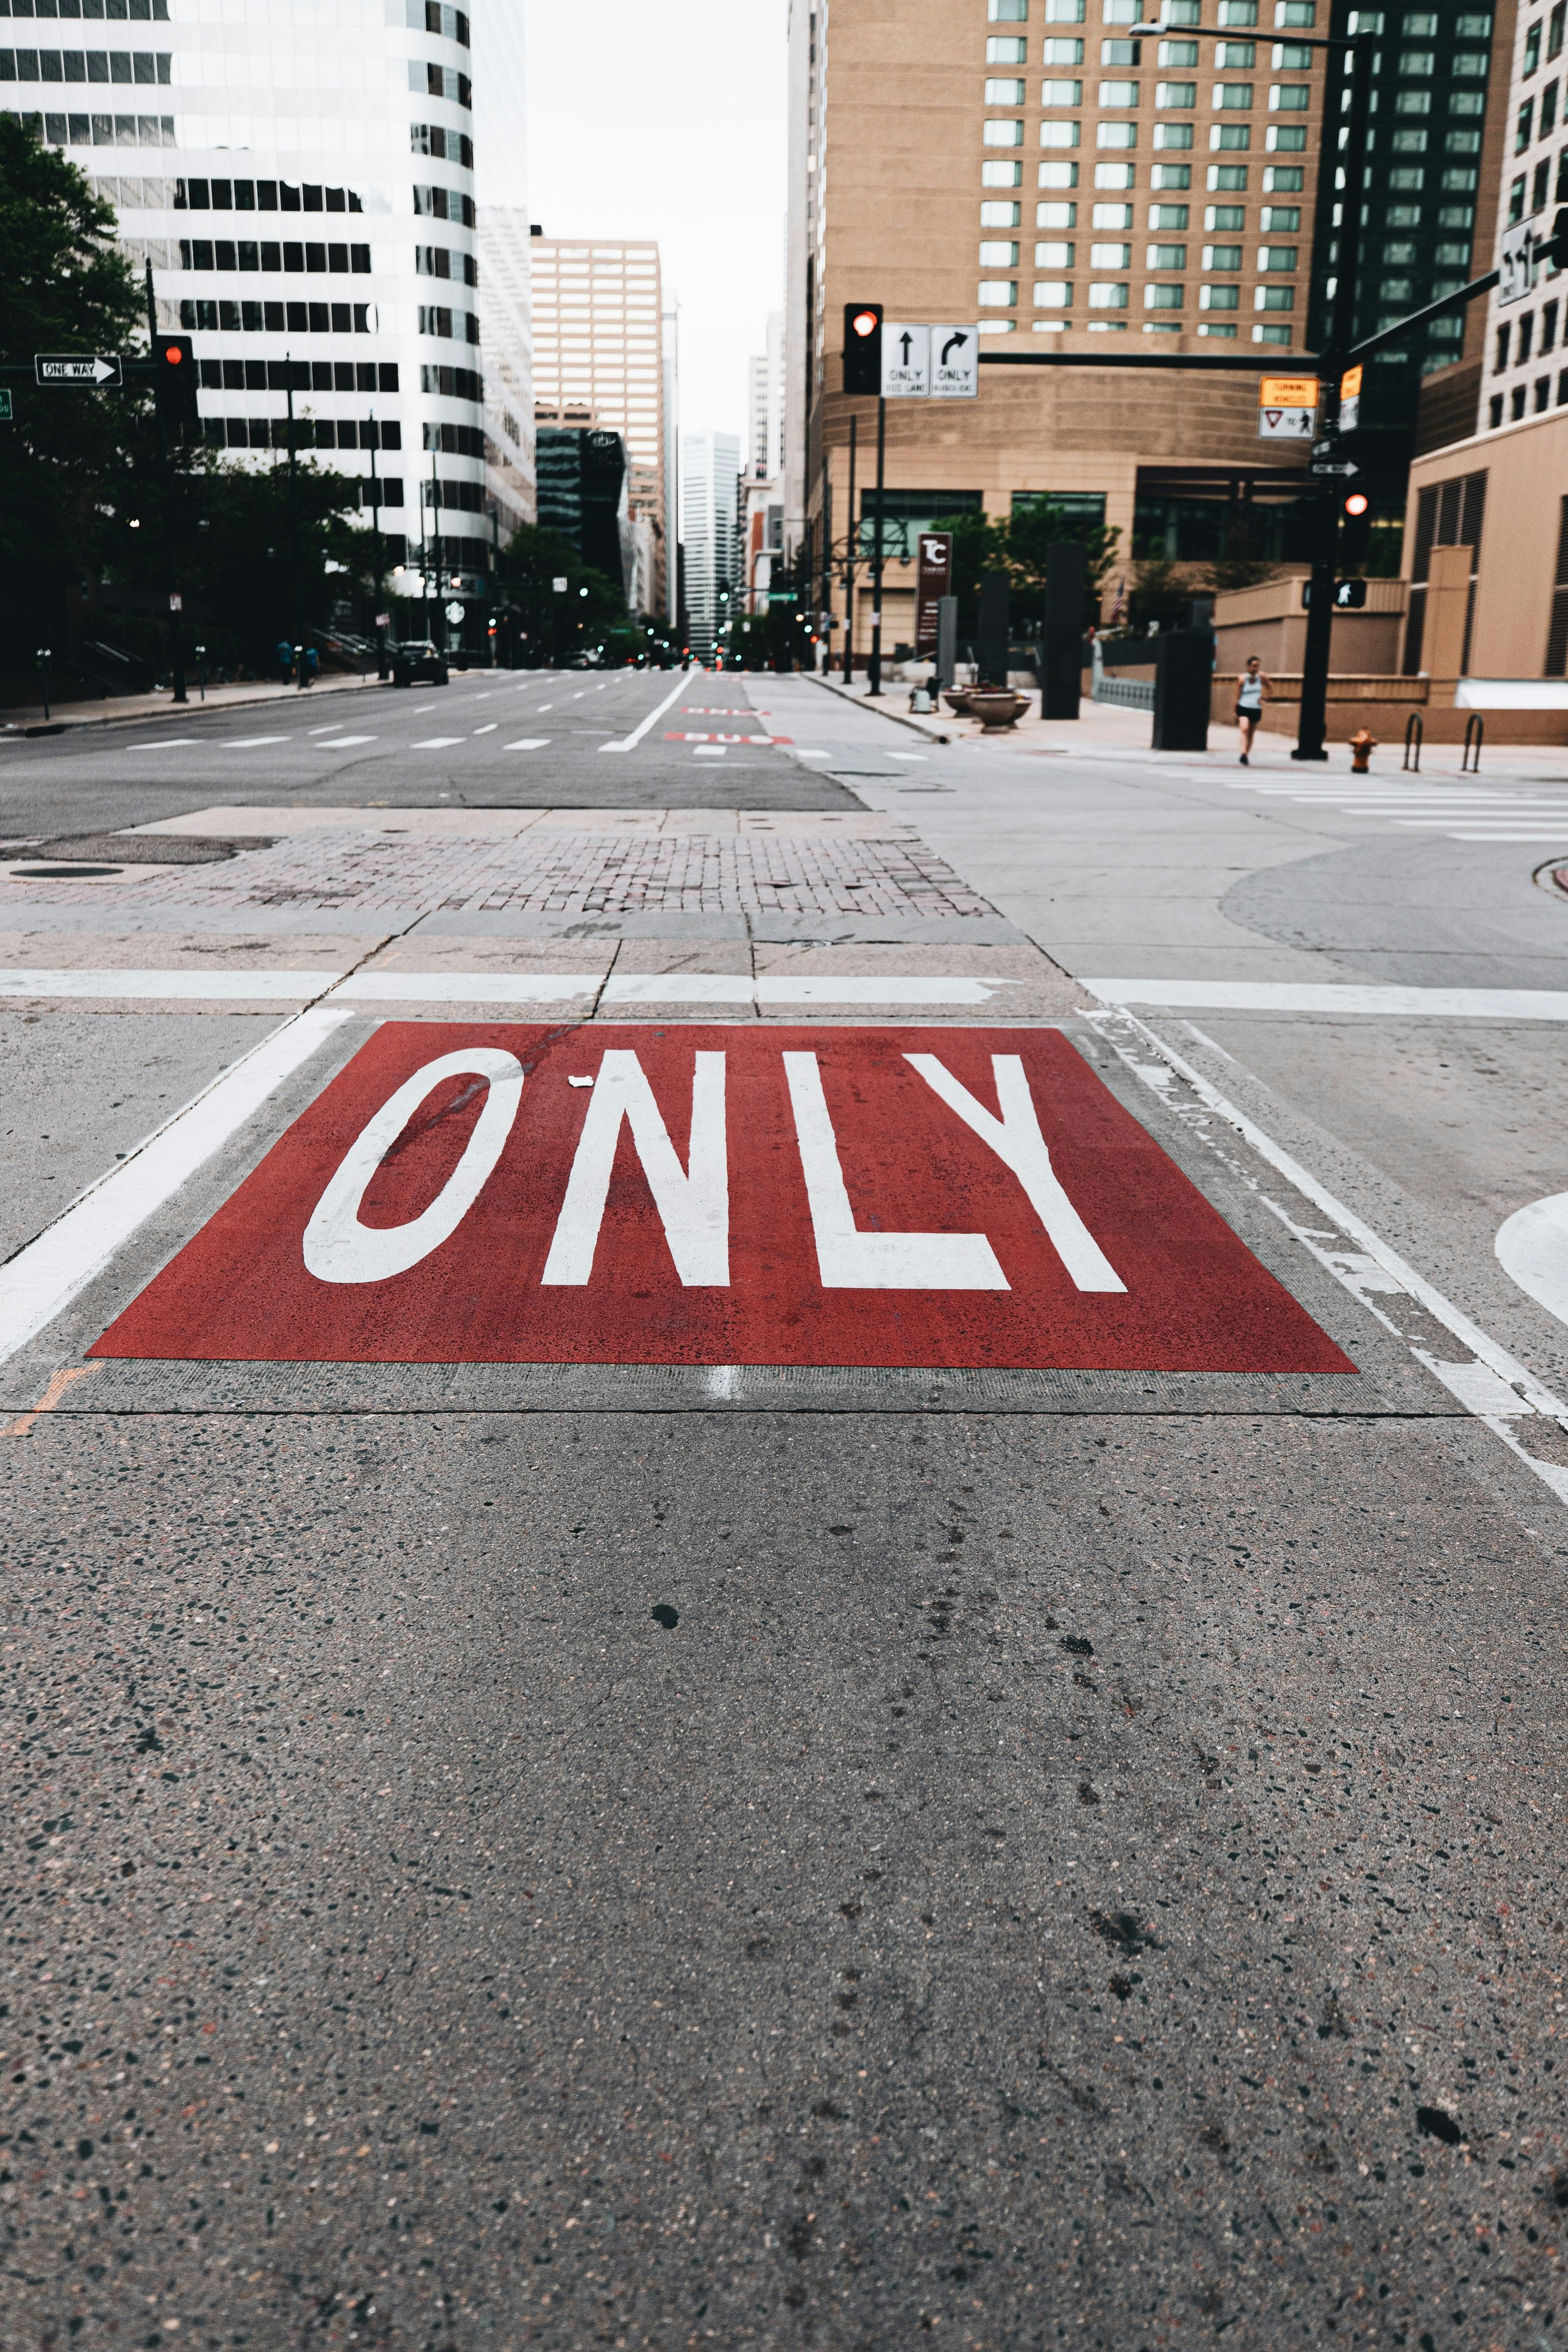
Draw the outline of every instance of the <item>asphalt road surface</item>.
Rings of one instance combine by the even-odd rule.
[[[938,741],[805,680],[567,673],[280,708],[0,744],[0,1432],[7,1711],[5,2341],[25,2347],[1552,2347],[1566,2337],[1562,1669],[1568,1559],[1568,1137],[1563,1117],[1568,786],[1541,757],[1425,782],[1208,757],[1150,757],[1122,712],[1033,747]]]

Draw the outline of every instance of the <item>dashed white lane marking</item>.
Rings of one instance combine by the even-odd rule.
[[[122,1163],[87,1189],[47,1229],[0,1268],[0,1361],[16,1353],[50,1322],[107,1265],[133,1233],[187,1181],[349,1017],[348,1013],[313,1009],[296,1015],[212,1083],[132,1150]]]
[[[900,761],[924,763],[929,756],[910,752],[895,751],[888,755],[893,759]]]
[[[541,715],[553,709],[552,703],[536,707],[536,715]]]
[[[1321,1265],[1435,1375],[1463,1407],[1484,1423],[1559,1499],[1568,1504],[1568,1468],[1535,1457],[1521,1442],[1510,1424],[1540,1415],[1568,1432],[1568,1404],[1405,1262],[1387,1243],[1133,1013],[1120,1009],[1089,1016],[1121,1058],[1173,1111],[1178,1109],[1168,1089],[1173,1076],[1183,1080],[1213,1116],[1229,1126],[1355,1247],[1330,1246],[1338,1236],[1301,1225],[1280,1203],[1260,1192],[1262,1202]],[[1417,1302],[1471,1354],[1468,1362],[1446,1361],[1407,1337],[1377,1302],[1402,1293]],[[1187,1130],[1211,1149],[1218,1148],[1205,1120]],[[1130,1038],[1114,1034],[1117,1023],[1137,1038],[1142,1054],[1132,1051]]]
[[[183,968],[167,970],[0,970],[0,999],[34,998],[95,999],[200,999],[304,1003],[332,988],[342,976],[338,971],[291,970],[213,971]]]
[[[290,740],[285,735],[267,735],[259,737],[241,739],[228,739],[220,741],[218,748],[237,749],[257,748],[274,745]]]
[[[148,751],[155,749],[159,750],[189,746],[197,742],[199,739],[179,738],[175,739],[160,739],[151,741],[134,741],[120,747],[128,750]]]
[[[482,735],[493,731],[497,731],[499,722],[489,722],[471,731],[476,736]]]
[[[677,700],[681,693],[689,689],[684,677],[679,678],[668,695],[652,710],[648,712],[634,730],[623,739],[600,745],[601,752],[630,752],[639,744],[651,728]]]
[[[551,739],[519,739],[501,748],[509,750],[526,751],[546,747]]]
[[[318,742],[317,748],[330,751],[353,747],[376,740],[376,736],[370,734],[349,734]]]
[[[692,756],[710,758],[726,756],[726,746],[697,746]]]
[[[423,739],[413,743],[409,748],[419,749],[429,749],[448,748],[466,740],[467,739],[452,737],[440,737],[432,739]]]
[[[1115,979],[1084,978],[1081,984],[1110,1004],[1167,1008],[1290,1013],[1351,1013],[1560,1022],[1568,1021],[1568,992],[1471,988],[1442,988],[1382,984]]]

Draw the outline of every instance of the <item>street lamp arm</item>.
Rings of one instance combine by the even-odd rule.
[[[1140,24],[1130,27],[1119,37],[1164,37],[1235,39],[1238,35],[1233,30]],[[1361,44],[1370,45],[1374,37],[1371,33],[1342,37],[1319,37],[1298,33],[1292,29],[1281,37],[1290,46],[1335,50],[1355,51]],[[1256,40],[1258,35],[1255,31],[1250,37]]]
[[[1345,357],[1351,364],[1400,340],[1435,318],[1488,293],[1500,282],[1500,271],[1495,268],[1479,278],[1352,346]]]

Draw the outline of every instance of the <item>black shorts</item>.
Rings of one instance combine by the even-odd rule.
[[[1256,722],[1260,721],[1261,714],[1261,707],[1245,708],[1237,703],[1235,712],[1235,716],[1237,721],[1249,719]]]

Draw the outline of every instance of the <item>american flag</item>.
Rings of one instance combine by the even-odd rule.
[[[1119,577],[1111,609],[1110,619],[1112,624],[1119,623],[1125,616],[1126,600],[1126,586],[1124,575]]]

